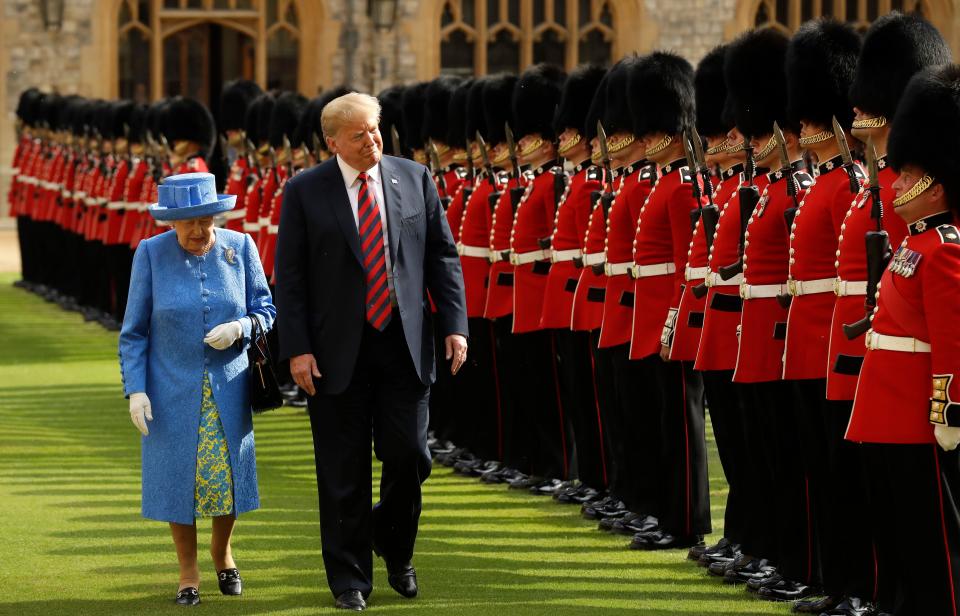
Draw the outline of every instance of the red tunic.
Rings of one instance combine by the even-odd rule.
[[[948,421],[953,426],[960,425],[960,416],[955,405],[960,399],[960,339],[954,333],[960,313],[960,234],[950,212],[942,212],[910,225],[910,235],[902,243],[881,280],[878,303],[872,323],[873,331],[886,336],[913,338],[930,346],[917,352],[870,349],[866,351],[846,438],[853,441],[877,443],[931,444],[935,442],[932,422]]]
[[[581,273],[576,264],[576,259],[582,258],[582,243],[587,230],[590,214],[589,192],[584,199],[579,197],[587,190],[598,190],[600,186],[588,186],[587,176],[589,160],[574,168],[573,175],[569,178],[556,213],[551,245],[553,252],[553,264],[548,275],[540,323],[540,328],[570,329],[574,295]]]
[[[520,255],[541,253],[544,257],[535,262],[514,265],[515,283],[513,289],[514,318],[513,323],[513,332],[518,334],[539,330],[542,313],[545,307],[544,301],[547,279],[551,265],[548,251],[541,246],[540,241],[549,239],[553,233],[556,212],[555,175],[547,169],[542,167],[533,172],[533,178],[514,214],[510,245],[512,258],[516,259]]]
[[[833,400],[852,400],[855,394],[860,367],[865,353],[864,335],[850,341],[843,333],[843,325],[861,320],[864,316],[864,294],[850,294],[836,297],[832,319],[827,371],[827,398]],[[866,185],[861,197],[853,202],[841,226],[838,247],[837,274],[840,281],[866,284],[867,276],[865,233],[876,230],[876,222],[871,216],[872,200]],[[892,186],[897,176],[882,157],[877,163],[883,166],[878,175],[881,199],[886,214],[883,218],[883,228],[887,231],[892,246],[898,246],[907,234],[907,227],[904,221],[892,211],[891,205],[895,196]]]
[[[583,237],[582,251],[583,255],[582,260],[583,265],[574,296],[571,318],[571,329],[575,331],[590,331],[600,328],[602,323],[606,281],[606,276],[602,273],[605,245],[606,221],[604,212],[598,201],[593,202],[593,194],[602,190],[603,169],[593,166],[588,172],[588,179],[579,195],[571,195],[570,198],[585,199],[591,208],[586,230]],[[618,180],[614,178],[614,188],[616,191]],[[591,265],[592,260],[597,260],[597,264]]]
[[[231,167],[225,190],[226,194],[237,196],[235,208],[225,213],[226,223],[225,228],[236,231],[243,231],[243,224],[246,213],[245,202],[249,173],[247,156],[238,156]]]
[[[144,180],[148,170],[148,166],[145,160],[138,158],[131,158],[132,171],[128,175],[124,188],[122,199],[125,203],[126,211],[121,224],[118,241],[123,244],[130,244],[134,232],[140,224],[141,217],[149,214],[140,211],[140,197]]]
[[[124,157],[117,165],[111,178],[107,193],[107,220],[102,230],[101,239],[105,244],[112,245],[120,243],[120,233],[126,214],[126,207],[124,196],[130,169],[130,161]]]
[[[630,354],[630,359],[642,359],[661,351],[661,337],[670,307],[679,305],[683,282],[683,271],[686,261],[686,254],[692,234],[690,211],[694,206],[691,175],[681,159],[662,166],[659,178],[641,209],[633,249],[636,266],[663,269],[663,273],[643,274],[635,280],[634,289],[635,294]]]
[[[741,296],[746,295],[743,290],[753,287],[774,287],[777,294],[784,293],[788,272],[789,231],[784,215],[787,209],[794,207],[793,199],[787,193],[788,185],[782,173],[774,172],[767,175],[769,182],[762,192],[760,202],[748,222],[745,238],[744,272]],[[759,297],[747,295],[744,300],[741,317],[738,352],[733,381],[746,383],[776,381],[782,379],[784,341],[786,333],[787,308],[783,308],[775,296]],[[799,190],[797,197],[798,202],[804,198],[806,191],[813,183],[813,179],[807,172],[796,170],[795,177]],[[802,160],[794,164],[795,169],[802,168]]]
[[[854,196],[850,192],[848,176],[841,166],[842,160],[838,157],[819,165],[820,174],[801,202],[791,230],[790,255],[790,281],[811,282],[828,286],[823,292],[806,293],[793,297],[788,314],[783,379],[820,379],[826,377],[831,322],[835,298],[830,281],[836,277],[835,263],[840,226]],[[862,170],[856,166],[858,173],[862,179]]]
[[[460,241],[457,248],[461,251],[461,261],[463,273],[468,317],[473,318],[483,317],[486,299],[488,279],[490,269],[489,252],[489,243],[492,217],[488,198],[493,189],[489,177],[484,173],[478,176],[478,182],[466,205],[460,228]],[[476,257],[462,253],[464,249],[476,250]],[[479,256],[485,250],[487,256]]]
[[[29,139],[24,132],[20,137],[15,148],[11,165],[12,177],[10,186],[7,194],[9,209],[9,215],[12,217],[20,216],[19,210],[20,202],[19,194],[21,169],[23,162],[23,157],[29,146]]]
[[[514,218],[514,213],[508,192],[519,184],[515,178],[510,178],[499,196],[491,218],[491,230],[488,242],[489,259],[491,263],[488,276],[489,280],[483,316],[488,319],[494,319],[504,317],[513,313],[514,269],[509,260],[510,241]]]
[[[696,360],[704,319],[705,296],[698,298],[693,293],[693,288],[703,283],[704,277],[702,273],[709,267],[709,257],[702,219],[698,218],[687,253],[687,261],[684,271],[684,285],[675,323],[672,343],[670,349],[671,360],[688,361]],[[740,184],[743,165],[739,164],[723,172],[721,181],[715,190],[713,201],[716,206],[722,210]],[[711,181],[717,180],[712,176]]]
[[[261,208],[259,237],[257,243],[261,260],[267,277],[271,275],[273,267],[272,258],[272,252],[275,247],[276,231],[271,233],[271,225],[274,218],[274,214],[279,212],[282,198],[282,191],[287,178],[287,166],[279,166],[272,175],[275,179],[272,189],[265,185],[265,190],[272,190],[263,194],[263,204],[267,207]],[[271,247],[271,234],[274,241]],[[279,216],[277,219],[277,226],[279,223]]]
[[[607,215],[605,247],[605,257],[608,268],[601,329],[598,346],[603,349],[630,343],[634,298],[634,282],[629,273],[623,270],[625,264],[633,264],[633,243],[636,233],[637,221],[644,203],[657,180],[656,165],[644,162],[638,162],[623,169],[620,178],[620,186]]]

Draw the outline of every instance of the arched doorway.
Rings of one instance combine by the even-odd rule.
[[[101,20],[111,32],[104,47],[105,68],[109,75],[111,96],[145,101],[178,94],[189,95],[215,108],[222,83],[237,78],[253,79],[263,87],[314,93],[321,84],[329,85],[330,65],[318,62],[327,51],[329,37],[325,35],[322,3],[314,0],[101,0]]]

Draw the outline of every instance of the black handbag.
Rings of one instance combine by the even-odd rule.
[[[275,373],[265,332],[258,317],[252,316],[251,342],[248,352],[249,368],[248,383],[250,403],[254,413],[260,413],[281,407],[283,403],[278,381]]]

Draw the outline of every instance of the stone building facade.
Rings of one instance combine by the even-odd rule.
[[[960,58],[960,0],[3,0],[0,51],[0,97],[5,119],[0,122],[0,162],[10,160],[14,142],[13,113],[20,91],[31,86],[94,97],[128,96],[146,100],[177,93],[193,95],[213,105],[222,82],[238,76],[251,77],[267,87],[296,88],[308,96],[342,82],[372,93],[395,83],[429,79],[441,72],[469,74],[518,69],[545,58],[572,67],[582,61],[609,62],[627,53],[669,48],[695,62],[713,47],[756,25],[792,30],[805,19],[826,13],[866,27],[875,16],[894,9],[922,11],[943,33]],[[10,172],[1,162],[0,189],[5,194]],[[376,19],[374,13],[385,7],[387,19]]]

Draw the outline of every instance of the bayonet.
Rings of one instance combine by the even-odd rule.
[[[520,177],[520,172],[516,148],[516,144],[512,130],[507,122],[505,122],[505,133],[508,150],[512,168],[512,177],[518,181]]]
[[[850,190],[852,194],[858,194],[861,188],[860,181],[856,174],[855,166],[844,131],[834,115],[832,121],[834,135],[840,151],[843,162],[843,167],[848,176],[850,184]]]
[[[313,152],[314,157],[316,162],[320,161],[322,157],[321,154],[323,149],[321,137],[317,133],[313,132],[311,136]]]
[[[446,181],[441,167],[439,154],[435,143],[432,138],[428,140],[427,148],[431,171],[436,180],[441,197],[441,203],[445,211],[450,204],[450,198],[447,193]]]
[[[754,181],[756,168],[753,152],[754,148],[745,135],[744,139],[745,163],[745,173],[747,184],[739,187],[738,191],[740,222],[740,231],[738,247],[738,261],[728,266],[721,266],[717,269],[722,280],[727,281],[743,272],[746,229],[753,212],[759,201],[759,190]]]
[[[494,191],[498,190],[497,180],[490,160],[487,148],[486,143],[481,134],[477,131],[476,135],[478,148],[480,149],[481,158],[484,168],[488,175],[488,179]]]

